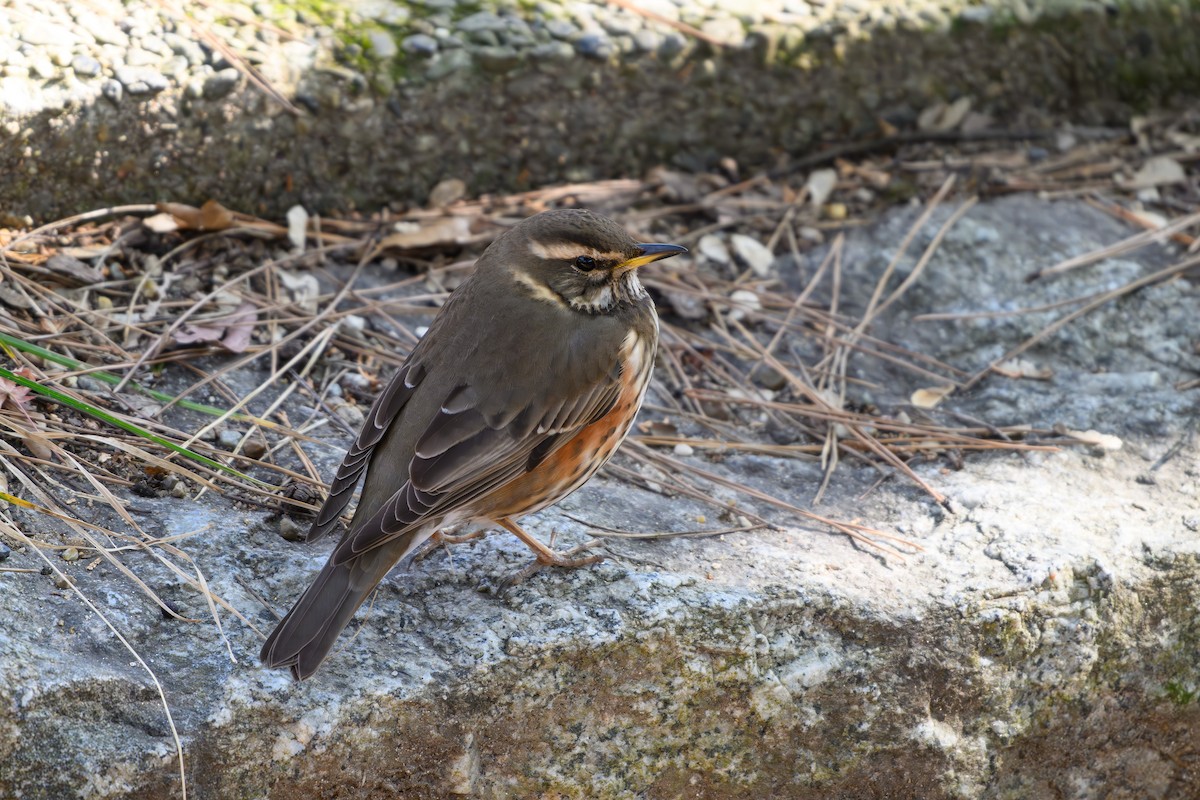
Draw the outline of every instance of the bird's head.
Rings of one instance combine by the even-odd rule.
[[[687,252],[685,247],[669,244],[638,243],[619,224],[603,216],[584,210],[565,209],[544,212],[531,217],[514,226],[493,244],[514,278],[536,298],[568,307],[579,312],[592,314],[609,313],[624,303],[639,302],[646,294],[637,277],[637,269],[651,262]]]

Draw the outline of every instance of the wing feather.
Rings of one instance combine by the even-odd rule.
[[[389,427],[405,406],[426,375],[426,371],[422,365],[411,360],[404,364],[377,398],[368,413],[358,436],[348,450],[330,486],[329,493],[306,539],[312,541],[321,538],[333,527],[350,502],[355,488],[369,464],[374,451]]]
[[[434,434],[439,446],[428,447],[423,437],[409,466],[409,480],[373,516],[341,541],[332,558],[339,563],[382,545],[434,517],[444,517],[527,472],[572,438],[573,434],[611,410],[620,392],[619,370],[609,371],[584,394],[566,403],[553,403],[526,432],[519,423],[521,415],[507,415],[507,424],[496,428],[488,425],[481,412],[473,409],[449,415],[441,411],[428,428]],[[452,445],[444,446],[454,430],[461,435]],[[530,458],[536,450],[539,458]],[[558,424],[564,418],[568,424]]]

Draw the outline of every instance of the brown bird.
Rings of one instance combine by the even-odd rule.
[[[687,251],[677,245],[637,243],[613,220],[582,210],[555,210],[532,216],[505,232],[480,256],[471,275],[454,291],[416,347],[374,403],[357,438],[345,456],[308,538],[313,541],[333,528],[365,474],[361,498],[347,530],[316,579],[269,636],[260,654],[268,667],[288,666],[299,681],[316,671],[351,617],[388,572],[433,534],[459,524],[494,523],[512,532],[535,551],[539,563],[570,568],[597,560],[559,555],[521,529],[515,519],[549,506],[582,486],[613,454],[630,429],[650,380],[659,333],[654,304],[637,278],[637,267]]]

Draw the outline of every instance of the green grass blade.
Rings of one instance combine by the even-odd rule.
[[[114,386],[120,384],[121,376],[105,371],[92,371],[91,366],[0,331],[0,344],[41,358],[45,360],[73,370],[86,371],[88,376],[97,380]],[[184,399],[178,399],[168,394],[151,389],[131,380],[127,386],[160,402],[176,405],[183,408],[213,416],[222,416],[228,410]],[[276,424],[247,414],[235,413],[230,418],[237,421],[248,422],[276,430],[280,427]]]
[[[197,462],[261,486],[267,486],[267,484],[223,464],[170,441],[134,424],[121,419],[97,407],[18,375],[0,366],[0,377],[27,388],[36,393],[68,406],[78,411],[134,434]]]

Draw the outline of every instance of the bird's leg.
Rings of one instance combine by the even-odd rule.
[[[503,518],[495,521],[501,526],[515,535],[531,549],[536,555],[538,569],[542,566],[551,566],[567,568],[576,568],[602,561],[604,556],[598,554],[577,558],[576,555],[596,546],[601,543],[601,539],[594,539],[580,546],[563,553],[551,549],[526,532],[515,522],[510,518]]]
[[[484,527],[461,535],[451,535],[440,531],[434,534],[441,543],[450,544],[456,545],[484,537],[488,532]]]
[[[429,556],[439,546],[457,545],[486,536],[487,529],[477,529],[461,535],[448,534],[441,530],[434,532],[412,557],[413,562],[421,561]]]

